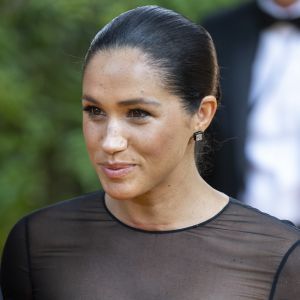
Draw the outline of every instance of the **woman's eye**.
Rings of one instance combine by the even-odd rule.
[[[143,110],[139,109],[133,109],[128,112],[128,117],[133,118],[145,118],[151,115],[147,112]]]
[[[105,113],[100,108],[93,106],[87,106],[82,109],[87,112],[89,115],[90,116],[92,117],[105,115]]]

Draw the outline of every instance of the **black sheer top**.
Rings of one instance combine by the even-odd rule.
[[[232,199],[220,213],[206,222],[180,230],[151,232],[132,228],[123,224],[112,216],[104,205],[104,192],[96,192],[54,205],[35,212],[19,221],[10,234],[3,253],[1,269],[1,283],[4,299],[17,300],[185,300],[228,300],[257,299],[295,300],[300,299],[300,253],[299,230],[295,228]]]

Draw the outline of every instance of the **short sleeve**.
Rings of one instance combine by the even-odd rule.
[[[5,245],[1,265],[1,275],[0,279],[3,296],[4,300],[32,300],[32,293],[30,275],[29,258],[27,238],[27,223],[25,218],[16,224],[10,233]]]
[[[299,241],[293,245],[287,253],[283,259],[282,263],[278,272],[278,276],[276,280],[276,284],[273,288],[273,296],[269,299],[278,300],[291,300],[300,299],[300,241]]]

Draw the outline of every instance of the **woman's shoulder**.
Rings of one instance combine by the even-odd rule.
[[[266,270],[271,270],[276,275],[273,286],[276,287],[276,283],[282,270],[291,271],[291,273],[299,272],[300,262],[295,253],[299,253],[300,243],[300,230],[291,223],[287,223],[234,199],[230,199],[229,203],[221,215],[216,219],[214,223],[210,225],[223,249],[229,249],[229,255],[233,255],[240,258],[243,262],[247,261],[251,266],[255,265],[255,267]]]
[[[12,230],[12,232],[18,230],[25,230],[30,232],[31,230],[40,231],[43,229],[51,230],[53,228],[67,224],[79,223],[85,220],[96,220],[94,219],[104,220],[110,218],[104,206],[104,192],[100,190],[99,191],[88,193],[72,198],[44,207],[38,209],[22,217],[15,225]]]
[[[225,214],[223,214],[223,219],[228,221],[235,228],[249,234],[260,235],[282,241],[283,240],[290,242],[296,242],[300,240],[300,230],[291,222],[287,220],[281,220],[257,209],[232,198],[230,198],[229,206]]]
[[[100,190],[84,194],[55,203],[38,209],[32,212],[25,216],[25,218],[31,219],[48,216],[52,216],[57,214],[74,213],[80,213],[85,211],[89,209],[93,210],[102,211],[104,207],[103,202],[104,192]]]

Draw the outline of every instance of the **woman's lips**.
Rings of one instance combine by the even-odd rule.
[[[123,177],[130,173],[134,168],[136,166],[133,164],[101,164],[100,166],[104,174],[108,177],[112,179],[122,178]]]

